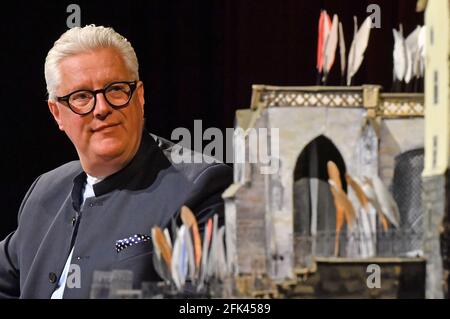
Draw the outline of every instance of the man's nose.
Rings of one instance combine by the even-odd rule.
[[[103,94],[99,93],[98,92],[96,99],[96,104],[93,112],[95,117],[99,119],[103,119],[107,117],[111,112],[112,114],[113,109],[106,100]]]

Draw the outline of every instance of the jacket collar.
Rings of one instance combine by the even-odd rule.
[[[170,166],[170,162],[165,156],[152,136],[144,129],[143,132],[140,145],[133,159],[121,170],[107,177],[93,186],[94,192],[96,197],[106,194],[114,190],[119,189],[138,190],[147,188],[153,183],[160,171]],[[72,190],[72,201],[75,209],[79,212],[82,202],[82,192],[87,175],[83,170],[73,180],[74,186]]]

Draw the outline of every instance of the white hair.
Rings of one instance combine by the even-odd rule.
[[[83,53],[102,48],[115,48],[122,57],[128,70],[136,80],[139,80],[138,67],[138,61],[134,50],[129,41],[111,28],[107,27],[91,25],[83,27],[75,27],[63,33],[59,39],[55,43],[48,53],[45,62],[44,70],[48,94],[50,100],[54,100],[56,96],[56,91],[60,82],[60,75],[59,64],[64,58],[78,54]]]

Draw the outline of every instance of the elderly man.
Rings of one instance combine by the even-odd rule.
[[[221,163],[175,163],[171,161],[172,144],[147,132],[144,127],[144,85],[139,79],[137,58],[131,44],[111,28],[88,26],[81,28],[74,28],[64,33],[49,52],[45,64],[45,75],[49,97],[48,106],[60,130],[65,132],[76,148],[80,160],[70,162],[40,176],[36,179],[27,193],[20,207],[17,230],[0,242],[0,298],[88,298],[94,270],[128,269],[134,272],[134,287],[138,289],[141,282],[160,280],[152,266],[152,246],[149,237],[153,226],[167,227],[183,205],[191,207],[201,224],[214,213],[223,213],[221,194],[232,181],[231,168]],[[66,282],[70,266],[76,264],[80,270],[80,284],[69,287]],[[134,244],[118,249],[116,243],[136,235],[141,239]]]

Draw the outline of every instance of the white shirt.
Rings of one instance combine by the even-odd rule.
[[[56,290],[52,293],[51,299],[63,299],[64,290],[66,286],[66,282],[69,269],[73,253],[73,247],[68,257],[66,262],[62,273],[58,282],[58,286]],[[86,199],[95,196],[93,185],[99,182],[105,178],[99,178],[87,175],[86,181],[84,185],[83,198],[82,205]]]

